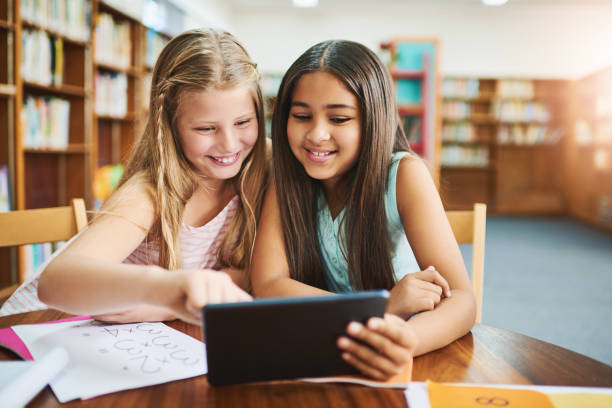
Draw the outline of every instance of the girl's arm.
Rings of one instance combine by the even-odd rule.
[[[418,339],[415,355],[419,355],[444,346],[467,333],[474,326],[476,312],[474,296],[462,256],[451,229],[438,193],[428,170],[420,158],[406,157],[399,164],[397,180],[397,204],[407,238],[421,268],[433,265],[450,288],[450,297],[448,293],[433,310],[419,313],[406,322],[414,331]]]
[[[101,215],[59,255],[48,265],[41,275],[38,289],[41,300],[50,305],[69,312],[97,314],[121,310],[141,303],[144,293],[143,286],[148,280],[144,276],[157,273],[156,268],[151,266],[122,264],[123,260],[144,240],[154,221],[155,213],[153,202],[144,185],[133,179],[128,182],[107,201],[110,205],[105,205],[101,211],[107,211],[113,215]]]
[[[156,316],[140,316],[144,321],[161,314],[171,318],[170,313],[192,323],[200,324],[200,309],[204,304],[216,301],[245,300],[250,297],[234,286],[227,274],[213,271],[207,272],[191,270],[169,271],[153,265],[132,265],[121,263],[144,239],[153,224],[155,214],[153,202],[144,186],[128,182],[121,193],[120,199],[112,208],[112,215],[102,215],[97,219],[59,255],[50,263],[40,276],[38,291],[39,298],[46,304],[70,313],[79,314],[101,315],[112,321],[112,315],[137,307],[149,306],[148,311],[153,311]]]
[[[300,282],[290,277],[289,268],[285,251],[284,240],[274,182],[271,182],[266,194],[259,223],[253,256],[251,274],[251,281],[253,292],[256,297],[285,297],[326,295],[331,293]]]
[[[383,380],[399,373],[407,363],[411,361],[416,342],[412,329],[396,316],[387,313],[384,319],[371,318],[366,327],[353,321],[347,328],[347,335],[339,338],[337,343],[343,359],[364,374],[370,377]],[[286,256],[279,212],[274,183],[271,183],[266,195],[259,225],[252,264],[252,285],[254,294],[258,297],[289,296],[306,296],[329,295],[330,293],[300,282],[290,278],[289,269]],[[374,354],[372,348],[379,350]],[[363,343],[371,346],[366,347]]]

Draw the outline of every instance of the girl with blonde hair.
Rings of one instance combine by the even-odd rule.
[[[70,313],[92,315],[102,321],[119,322],[168,320],[177,317],[191,323],[201,324],[201,307],[208,303],[249,300],[245,273],[250,261],[266,178],[265,135],[262,97],[257,69],[242,45],[230,33],[212,30],[190,30],[172,39],[161,52],[153,72],[149,117],[143,135],[135,144],[119,186],[89,226],[45,268],[38,281],[38,296],[45,304]]]

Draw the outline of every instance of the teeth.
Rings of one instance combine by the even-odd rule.
[[[316,156],[326,156],[332,153],[330,152],[313,152],[315,151],[311,152]]]
[[[236,157],[235,154],[234,156],[228,157],[224,157],[218,158],[220,157],[214,157],[215,160],[222,163],[230,163],[234,161],[235,161]]]

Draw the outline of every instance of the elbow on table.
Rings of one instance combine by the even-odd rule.
[[[466,330],[464,334],[466,334],[472,329],[476,322],[477,316],[477,305],[475,297],[471,290],[469,293],[466,310],[465,317],[466,315]]]

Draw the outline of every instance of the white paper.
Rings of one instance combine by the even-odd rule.
[[[581,387],[559,386],[526,385],[504,384],[488,384],[466,383],[445,383],[446,385],[467,386],[482,387],[531,390],[547,394],[580,393],[605,394],[612,395],[612,388],[594,387]],[[427,390],[427,386],[425,382],[411,382],[409,387],[405,392],[406,399],[410,408],[431,408]]]
[[[91,320],[57,323],[13,326],[13,329],[27,346],[35,360],[39,358],[55,347],[62,346],[68,351],[70,361],[65,371],[51,382],[51,387],[59,401],[63,403],[78,398],[86,399],[103,394],[162,383],[201,375],[207,372],[205,349],[203,343],[162,323],[141,323],[114,325],[109,325]]]
[[[42,358],[36,361],[32,361],[0,362],[0,401],[2,401],[2,406],[7,408],[18,407],[23,407],[66,367],[68,360],[68,355],[65,349],[61,348],[55,348],[49,352]]]

